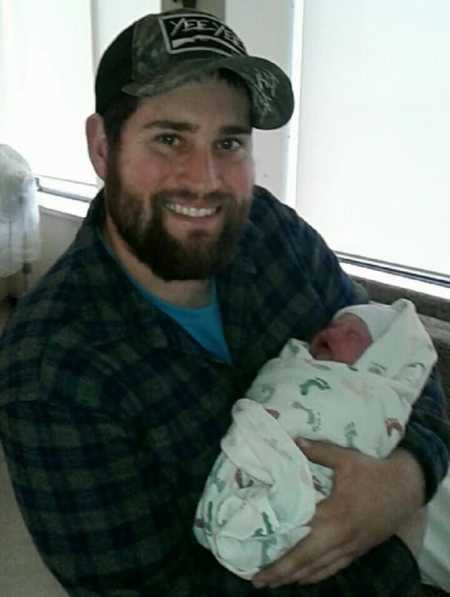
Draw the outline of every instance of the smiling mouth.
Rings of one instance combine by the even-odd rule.
[[[166,203],[165,206],[168,210],[179,215],[195,218],[202,218],[211,216],[217,213],[220,209],[218,206],[210,208],[197,208],[190,206],[186,206],[175,203]]]

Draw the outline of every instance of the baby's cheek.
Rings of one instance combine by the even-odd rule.
[[[364,338],[353,336],[348,343],[347,364],[353,364],[359,359],[366,349],[368,345]]]
[[[355,337],[342,334],[343,335],[335,335],[330,343],[333,355],[333,360],[348,364],[353,364],[359,357],[363,349],[359,340],[355,339]]]

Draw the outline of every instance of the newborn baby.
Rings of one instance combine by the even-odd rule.
[[[278,357],[263,366],[244,397],[236,402],[232,410],[233,423],[220,443],[222,449],[208,478],[197,509],[194,530],[197,540],[212,552],[223,565],[236,574],[247,579],[279,557],[309,533],[308,523],[314,514],[316,504],[331,492],[334,473],[328,468],[309,462],[293,440],[299,437],[330,442],[355,449],[378,458],[385,458],[400,441],[414,401],[420,393],[437,358],[431,340],[422,325],[411,302],[401,299],[390,307],[372,304],[348,307],[338,312],[329,325],[314,337],[310,345],[295,339],[289,340]]]
[[[310,353],[316,360],[327,360],[349,364],[353,364],[371,344],[373,339],[368,326],[362,318],[353,313],[339,313],[336,318],[325,328],[316,335],[311,342],[310,347]]]

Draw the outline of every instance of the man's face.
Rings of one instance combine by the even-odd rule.
[[[109,149],[105,191],[108,215],[121,239],[133,255],[152,269],[152,273],[166,281],[173,280],[204,279],[220,269],[230,261],[249,211],[253,182],[253,167],[248,96],[243,90],[230,87],[224,81],[212,80],[187,84],[163,95],[143,99],[135,112],[124,124],[118,149]]]
[[[311,342],[310,347],[310,353],[318,360],[327,360],[351,364],[355,363],[372,342],[368,328],[364,321],[355,315],[350,313],[344,313],[332,322],[315,336]]]

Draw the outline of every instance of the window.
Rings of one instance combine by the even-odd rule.
[[[134,20],[145,14],[160,9],[160,0],[128,0],[124,2],[114,2],[114,12],[110,0],[38,0],[0,0],[0,127],[0,142],[9,144],[26,158],[44,190],[75,196],[91,197],[97,189],[96,176],[88,158],[84,130],[86,117],[94,111],[94,76],[99,56],[117,33]]]
[[[345,253],[440,273],[450,282],[450,247],[448,239],[448,223],[450,219],[450,79],[448,75],[448,58],[450,51],[450,3],[446,0],[345,0],[305,0],[297,195],[297,210],[322,233],[333,249]]]
[[[93,110],[93,93],[92,89],[93,73],[92,36],[89,0],[62,3],[57,0],[42,0],[35,2],[28,0],[2,0],[1,5],[2,29],[0,39],[1,70],[2,108],[0,123],[0,137],[25,157],[36,174],[95,184],[95,176],[87,158],[83,134],[85,117]]]

